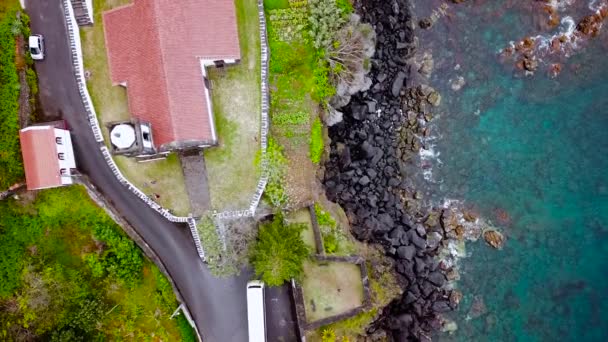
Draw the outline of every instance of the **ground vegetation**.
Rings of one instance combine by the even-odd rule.
[[[85,340],[122,340],[126,339],[147,340],[179,340],[182,335],[176,321],[169,318],[177,303],[170,283],[154,265],[145,259],[141,251],[101,209],[93,204],[81,186],[25,194],[20,200],[11,199],[0,202],[0,252],[3,256],[0,261],[0,339],[68,341]]]
[[[27,24],[28,19],[26,15],[21,15],[21,20],[16,17],[20,5],[15,1],[8,1],[0,5],[0,124],[0,191],[23,179],[23,167],[19,142],[19,107],[18,103],[20,88],[17,65],[16,46],[17,42],[16,37],[21,34],[26,35],[29,31]]]

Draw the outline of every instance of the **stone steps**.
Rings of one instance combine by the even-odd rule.
[[[86,4],[84,0],[70,0],[78,26],[88,26],[93,24],[93,21]]]

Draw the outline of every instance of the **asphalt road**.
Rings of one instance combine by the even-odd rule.
[[[241,342],[247,341],[246,284],[252,274],[244,272],[238,277],[219,279],[213,277],[198,256],[189,231],[186,226],[171,223],[155,212],[118,182],[105,162],[86,119],[85,111],[78,90],[71,62],[67,34],[67,27],[63,16],[61,0],[27,0],[26,9],[31,17],[32,32],[44,34],[46,46],[46,60],[36,63],[36,70],[38,74],[41,106],[48,116],[61,116],[70,124],[78,169],[89,176],[93,183],[137,231],[157,254],[163,262],[181,294],[205,341],[218,342],[234,341]]]
[[[44,61],[35,63],[38,76],[41,106],[46,118],[61,117],[67,121],[71,129],[77,166],[81,172],[87,174],[92,182],[144,239],[161,259],[182,296],[205,342],[247,342],[246,282],[253,277],[250,270],[243,271],[240,276],[221,279],[213,277],[198,256],[189,231],[185,225],[171,223],[150,208],[118,182],[107,165],[92,134],[78,90],[72,66],[65,21],[60,0],[26,0],[26,10],[31,18],[31,26],[33,34],[43,34],[45,38],[46,57]],[[266,295],[268,341],[296,342],[295,327],[295,318],[290,301],[287,286],[267,290]]]

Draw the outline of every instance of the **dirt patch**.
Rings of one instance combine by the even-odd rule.
[[[304,272],[306,276],[302,283],[307,322],[311,322],[339,314],[358,307],[363,304],[363,284],[361,278],[361,274],[360,267],[355,264],[338,262],[318,263],[314,263],[309,261],[304,264]]]

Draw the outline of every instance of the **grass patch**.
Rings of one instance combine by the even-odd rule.
[[[305,277],[302,282],[303,294],[307,320],[310,322],[339,314],[359,306],[363,304],[363,288],[359,266],[355,264],[333,262],[322,264],[309,261],[304,263]]]
[[[0,331],[0,340],[73,340],[75,336],[88,341],[99,340],[145,340],[150,338],[175,341],[181,339],[181,334],[175,321],[169,318],[177,303],[169,282],[153,264],[145,259],[141,251],[104,212],[91,201],[81,186],[40,191],[34,200],[33,195],[25,196],[23,201],[8,200],[0,202],[1,225],[0,230],[0,273],[0,320],[4,328]]]
[[[85,69],[91,72],[87,85],[101,125],[110,121],[126,120],[130,119],[126,90],[122,87],[112,85],[106,49],[102,16],[103,12],[120,6],[132,3],[132,0],[95,0],[93,4],[95,25],[80,28]],[[119,157],[114,157],[115,162],[125,177],[141,190],[163,206],[171,210],[178,215],[187,215],[190,211],[190,205],[179,159],[175,154],[171,154],[167,159],[144,163],[138,163],[133,158]],[[101,128],[107,144],[109,144],[109,135],[106,129]],[[155,193],[161,197],[156,198]]]
[[[186,318],[183,313],[181,313],[175,317],[178,326],[181,333],[182,338],[182,342],[197,342],[198,340],[196,334],[196,333]]]
[[[177,154],[173,153],[163,160],[143,163],[136,162],[135,159],[121,156],[114,156],[114,159],[124,176],[151,198],[165,207],[171,210],[175,215],[182,216],[188,215],[190,211],[190,203],[186,192],[183,173],[181,167],[181,163]]]
[[[310,155],[311,161],[315,164],[319,164],[324,151],[323,130],[320,118],[317,117],[313,123],[311,130],[310,147]]]
[[[264,0],[264,6],[266,10],[281,9],[285,9],[289,7],[289,0]]]
[[[204,151],[209,183],[212,207],[218,210],[238,209],[248,206],[256,188],[259,175],[255,171],[255,157],[260,145],[260,119],[261,103],[260,74],[260,47],[257,8],[256,1],[235,0],[242,58],[238,65],[229,66],[222,70],[208,68],[209,78],[212,82],[212,100],[215,119],[220,145]]]

